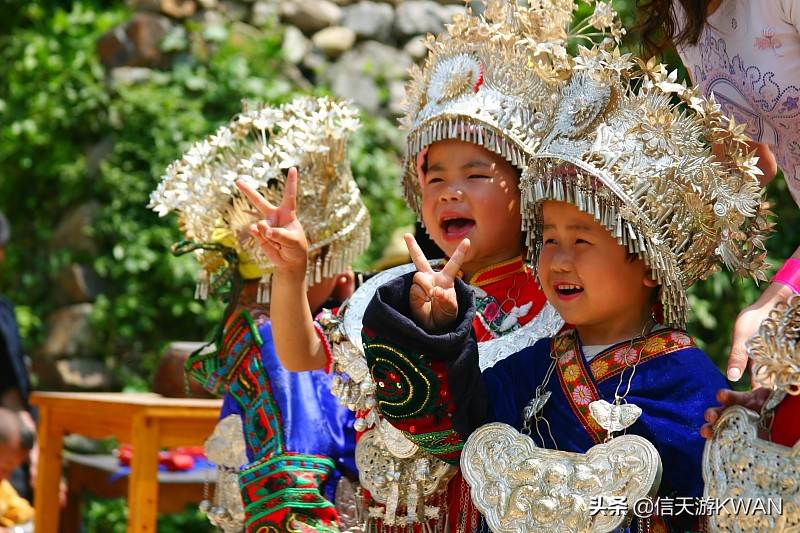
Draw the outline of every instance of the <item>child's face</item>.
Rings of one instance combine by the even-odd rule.
[[[475,144],[458,140],[443,140],[430,145],[427,156],[427,171],[424,178],[422,198],[422,218],[427,230],[434,241],[448,256],[452,255],[460,242],[465,238],[470,238],[471,245],[462,269],[468,279],[481,268],[519,256],[521,246],[521,234],[520,193],[518,187],[518,175],[516,169],[501,156]]]
[[[16,468],[25,462],[27,458],[27,453],[22,446],[18,439],[14,442],[10,442],[0,443],[0,480],[8,479]]]
[[[657,284],[650,276],[650,270],[642,259],[629,260],[626,249],[594,217],[577,209],[573,204],[546,200],[543,205],[543,245],[539,260],[539,277],[546,297],[554,305],[566,322],[576,326],[584,344],[611,344],[629,339],[640,334],[652,311],[651,294]]]

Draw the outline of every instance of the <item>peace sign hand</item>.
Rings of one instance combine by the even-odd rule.
[[[409,302],[412,316],[417,323],[428,332],[434,334],[444,332],[451,328],[456,321],[458,313],[458,303],[454,283],[470,245],[469,239],[464,239],[441,271],[437,272],[432,269],[427,259],[412,234],[405,234],[404,238],[411,258],[417,269],[410,292]]]
[[[236,184],[240,191],[246,195],[258,210],[265,218],[249,227],[250,234],[254,236],[260,247],[278,271],[305,277],[306,272],[308,249],[308,243],[302,226],[296,215],[297,179],[297,168],[291,167],[288,172],[283,198],[279,206],[274,206],[249,184],[243,180],[237,180]]]

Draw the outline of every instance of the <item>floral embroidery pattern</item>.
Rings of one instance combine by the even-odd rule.
[[[571,400],[570,405],[573,412],[596,442],[602,442],[606,436],[606,431],[600,427],[591,415],[588,405],[593,401],[602,398],[591,376],[599,383],[617,375],[632,364],[644,362],[657,357],[695,346],[693,339],[681,330],[665,329],[651,334],[633,345],[629,342],[614,346],[597,355],[586,368],[583,358],[577,356],[577,342],[571,332],[555,336],[550,347],[556,354],[560,354],[557,372],[561,386],[567,398]]]
[[[665,355],[676,351],[695,346],[693,339],[684,332],[677,330],[663,330],[648,336],[643,349],[640,344],[634,344],[632,351],[629,344],[611,349],[599,355],[591,362],[590,367],[593,375],[600,382],[617,375],[626,367],[625,355],[630,365],[638,361],[640,363],[661,355]],[[641,349],[641,356],[638,355]]]
[[[578,364],[571,364],[565,368],[564,372],[564,376],[567,381],[574,381],[578,377],[579,369]]]
[[[590,388],[584,385],[577,385],[572,393],[572,397],[575,402],[576,403],[581,406],[587,406],[593,401],[592,392]]]
[[[559,359],[559,362],[563,365],[565,365],[571,362],[575,357],[576,353],[574,349],[569,349],[571,350],[567,350]]]
[[[775,29],[768,26],[761,30],[762,37],[757,37],[755,40],[755,46],[762,50],[770,49],[776,57],[784,57],[776,51],[783,46],[783,44],[780,39],[775,36]]]
[[[775,57],[781,57],[785,43],[781,42],[779,30],[767,25],[753,42],[751,53],[730,55],[727,49],[727,41],[712,30],[707,30],[697,48],[697,58],[689,49],[682,52],[691,54],[687,65],[692,71],[695,82],[706,92],[713,92],[724,113],[733,118],[740,124],[747,124],[746,133],[758,142],[769,144],[776,158],[778,166],[782,169],[793,198],[800,206],[800,144],[797,140],[800,133],[800,84],[790,76],[770,70],[762,70],[749,55],[770,51]],[[732,27],[736,29],[736,21],[732,19]]]
[[[584,360],[577,356],[577,343],[572,331],[555,336],[552,340],[551,345],[552,353],[563,354],[558,358],[561,364],[557,365],[556,370],[562,390],[569,401],[570,408],[596,443],[601,443],[605,435],[604,430],[597,425],[591,416],[588,406],[592,401],[599,399],[600,395],[589,375],[589,371],[585,366]]]
[[[631,365],[636,363],[639,357],[639,351],[636,347],[629,345],[617,349],[612,352],[612,358],[614,362],[623,365]]]
[[[484,310],[484,316],[489,322],[493,322],[496,317],[500,314],[500,307],[495,300],[486,305],[486,307]]]

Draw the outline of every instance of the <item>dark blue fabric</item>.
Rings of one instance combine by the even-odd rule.
[[[261,356],[265,371],[272,385],[274,397],[280,411],[285,439],[285,449],[290,452],[320,455],[333,459],[338,467],[325,486],[325,494],[332,502],[338,480],[345,474],[355,475],[357,471],[355,463],[355,413],[340,405],[338,399],[331,393],[332,375],[322,370],[305,372],[289,372],[282,366],[275,350],[271,323],[267,321],[258,325],[259,333],[263,341]],[[226,394],[223,403],[221,418],[234,414],[243,415],[240,407],[230,394]],[[252,451],[248,449],[248,457],[251,462],[261,458],[252,457]]]
[[[4,297],[0,296],[0,345],[0,354],[5,354],[13,375],[4,377],[13,379],[4,381],[15,384],[19,389],[26,408],[28,408],[28,398],[30,391],[30,383],[24,359],[24,350],[18,324],[16,320],[13,304]],[[0,389],[0,393],[5,391]]]

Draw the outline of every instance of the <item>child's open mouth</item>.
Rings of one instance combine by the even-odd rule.
[[[446,236],[455,237],[467,234],[475,225],[475,220],[464,218],[446,218],[441,223],[441,228]]]
[[[556,292],[560,295],[565,296],[572,296],[576,295],[580,293],[584,290],[581,286],[568,284],[562,284],[555,287]]]

